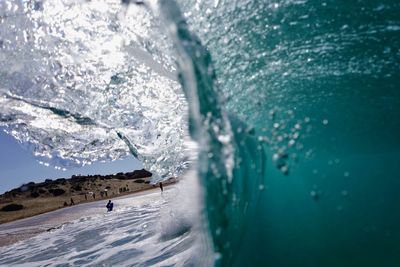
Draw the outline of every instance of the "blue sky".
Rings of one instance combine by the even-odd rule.
[[[28,182],[40,182],[46,179],[67,178],[74,174],[110,174],[118,172],[125,172],[143,168],[141,162],[131,156],[124,159],[106,163],[97,162],[90,165],[78,168],[72,168],[65,171],[55,169],[54,167],[47,167],[39,163],[30,152],[26,151],[14,138],[4,132],[0,126],[0,194],[4,193],[4,192]]]

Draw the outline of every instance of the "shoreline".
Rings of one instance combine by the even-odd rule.
[[[11,245],[18,242],[35,237],[35,236],[45,232],[50,232],[54,230],[59,229],[75,220],[82,218],[82,214],[89,215],[93,215],[102,214],[106,208],[105,205],[106,198],[91,201],[72,206],[60,208],[55,210],[16,220],[0,224],[0,248]],[[126,198],[131,198],[151,194],[155,194],[161,189],[158,187],[152,187],[111,198],[107,198],[117,202]],[[174,183],[169,183],[164,186],[167,187],[163,190],[169,190]]]
[[[12,223],[17,221],[26,219],[52,212],[69,208],[78,206],[84,204],[91,203],[108,200],[109,199],[117,199],[121,197],[138,194],[138,193],[151,190],[158,189],[160,188],[157,186],[150,186],[152,187],[145,188],[141,188],[134,191],[124,192],[117,195],[116,195],[105,197],[94,199],[90,199],[78,202],[76,204],[67,206],[62,206],[41,210],[36,213],[26,215],[22,214],[20,216],[0,221],[0,226],[4,225],[5,224]],[[167,187],[171,185],[177,183],[175,182],[166,182],[162,184],[164,185],[162,186]],[[4,214],[7,215],[7,213]]]

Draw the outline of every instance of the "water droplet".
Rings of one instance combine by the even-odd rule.
[[[304,147],[304,145],[300,143],[297,143],[296,146],[297,151],[298,150],[302,150]]]
[[[347,197],[348,195],[348,191],[344,190],[342,190],[341,194],[343,195],[341,196]]]
[[[265,189],[265,186],[262,184],[259,185],[259,190],[262,191]]]
[[[268,143],[268,137],[264,136],[259,136],[258,138],[259,142],[263,142]]]
[[[321,122],[325,125],[328,125],[329,121],[326,119],[325,119]]]
[[[309,117],[305,117],[304,121],[305,123],[309,123],[310,122],[310,118]]]
[[[280,167],[280,171],[285,175],[287,175],[289,171],[289,169],[288,165],[284,165]]]
[[[269,112],[269,116],[271,120],[274,120],[275,118],[275,110],[270,110]]]
[[[295,144],[295,140],[291,139],[288,143],[289,147],[293,146]]]
[[[344,177],[349,177],[350,175],[350,173],[346,171],[345,173],[344,171]]]

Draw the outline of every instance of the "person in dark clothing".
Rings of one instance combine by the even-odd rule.
[[[161,181],[159,184],[161,191],[162,193],[163,191],[163,186]]]
[[[75,205],[73,198],[71,198],[71,205],[70,203],[71,207],[73,205]]]
[[[108,212],[112,211],[113,209],[113,204],[111,200],[110,199],[106,206]]]

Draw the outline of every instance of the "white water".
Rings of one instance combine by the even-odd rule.
[[[205,242],[201,240],[200,222],[197,208],[187,209],[188,202],[196,203],[197,194],[194,189],[187,188],[187,183],[166,188],[163,194],[158,190],[113,200],[116,209],[110,213],[105,212],[105,202],[97,202],[79,206],[64,211],[64,215],[70,218],[81,217],[48,232],[44,232],[34,237],[0,249],[0,266],[146,266],[205,266],[210,264],[202,259],[208,248]],[[0,227],[0,237],[17,231],[30,231],[34,229],[55,227],[60,221],[63,211],[59,210],[57,216],[49,214],[14,223],[13,227]],[[192,199],[186,198],[190,195]]]
[[[187,165],[183,140],[186,135],[186,103],[176,77],[172,44],[168,39],[158,17],[145,5],[123,5],[120,0],[94,1],[7,1],[0,1],[0,126],[7,126],[7,131],[44,162],[57,166],[84,165],[99,160],[113,160],[126,156],[129,152],[143,162],[144,167],[152,172],[154,181],[178,175]]]

